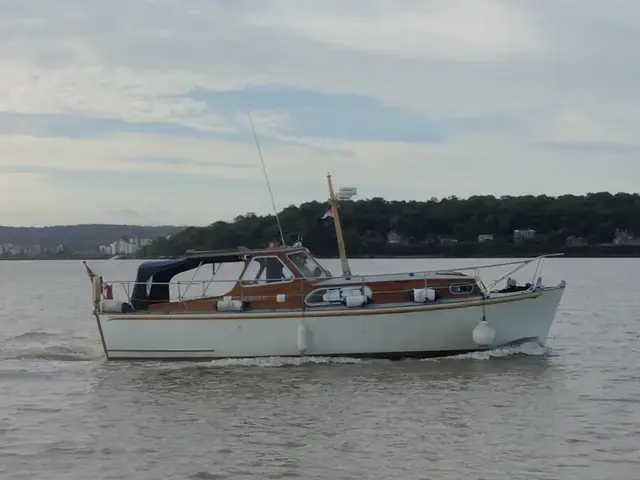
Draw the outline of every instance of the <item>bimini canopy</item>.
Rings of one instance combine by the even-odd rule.
[[[135,310],[147,310],[150,304],[170,302],[170,292],[169,283],[175,276],[203,265],[217,263],[243,261],[243,251],[227,252],[211,252],[207,255],[186,256],[176,259],[146,261],[139,265],[134,290],[131,299],[131,304]],[[150,289],[147,285],[151,279]]]
[[[192,259],[184,258],[182,259],[160,260],[154,260],[143,262],[138,268],[136,283],[140,282],[142,283],[147,282],[150,278],[155,277],[158,282],[170,281],[175,275],[198,267],[201,263],[204,263],[202,259]]]

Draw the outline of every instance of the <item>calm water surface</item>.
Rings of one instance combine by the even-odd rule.
[[[304,363],[281,359],[195,363],[105,363],[90,310],[90,287],[81,262],[0,262],[0,478],[13,479],[386,479],[523,479],[638,480],[640,469],[640,315],[637,276],[640,259],[549,259],[544,266],[546,283],[567,279],[568,285],[546,349],[532,346],[436,360],[398,362],[313,359]],[[363,273],[468,264],[469,260],[379,260],[352,262],[355,271]],[[137,262],[107,261],[91,263],[108,277],[131,278]],[[336,261],[327,261],[328,266],[338,272]]]

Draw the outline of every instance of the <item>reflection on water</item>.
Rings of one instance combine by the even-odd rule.
[[[221,361],[187,365],[154,363],[129,365],[111,364],[104,366],[91,394],[94,409],[106,420],[128,415],[132,422],[122,421],[105,432],[102,425],[102,438],[123,439],[134,445],[145,444],[147,455],[160,455],[167,440],[177,458],[194,456],[194,449],[212,458],[207,473],[239,475],[257,479],[266,467],[275,475],[309,478],[347,478],[363,467],[369,478],[383,478],[389,475],[410,475],[416,466],[402,462],[387,471],[396,456],[418,462],[418,468],[433,468],[439,461],[445,468],[449,461],[448,448],[483,448],[487,442],[505,443],[504,438],[482,439],[489,431],[499,428],[508,444],[523,436],[537,437],[541,430],[555,429],[555,417],[539,418],[542,411],[562,409],[564,393],[562,371],[552,369],[553,358],[546,355],[528,356],[517,356],[488,359],[465,358],[403,362],[342,360],[341,364],[326,363],[286,364],[288,359],[256,360],[243,363]],[[373,464],[385,465],[385,473],[377,472]],[[534,429],[528,422],[532,415],[537,418]],[[200,445],[197,439],[206,439],[206,446]],[[548,448],[541,442],[542,456]]]
[[[105,363],[89,309],[89,284],[77,262],[4,262],[0,315],[4,331],[0,345],[0,478],[208,479],[218,478],[391,479],[447,478],[624,480],[637,478],[640,414],[638,304],[632,285],[640,263],[635,260],[563,260],[548,260],[549,282],[565,277],[569,284],[547,349],[533,345],[441,359],[394,362],[320,358],[298,359],[223,360],[203,363]],[[112,277],[129,278],[136,265],[126,262],[104,262]],[[395,269],[406,270],[416,267],[413,260]],[[354,262],[358,270],[378,268]]]

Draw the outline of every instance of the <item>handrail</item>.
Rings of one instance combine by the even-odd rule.
[[[465,267],[427,270],[394,272],[359,275],[360,274],[346,276],[316,277],[310,279],[304,278],[295,278],[290,281],[307,281],[309,280],[320,281],[346,279],[362,279],[379,277],[384,276],[396,276],[413,275],[416,279],[420,275],[424,276],[428,274],[480,270],[484,269],[523,264],[526,265],[535,261],[550,257],[564,256],[564,253],[555,253],[553,254],[546,254],[531,258],[515,261]],[[164,285],[187,284],[194,283],[199,284],[204,283],[241,282],[245,281],[237,278],[221,279],[212,278],[204,280],[183,280],[172,282],[154,282],[153,285]],[[147,282],[137,282],[129,280],[104,280],[110,283],[147,284]]]
[[[424,288],[432,289],[437,292],[446,290],[455,295],[445,295],[446,300],[463,301],[484,298],[502,280],[533,262],[538,261],[531,283],[526,284],[521,291],[535,292],[541,279],[535,277],[541,273],[544,260],[548,257],[562,256],[563,253],[542,255],[526,259],[467,267],[407,272],[379,273],[370,275],[352,275],[337,277],[320,277],[313,279],[321,283],[311,284],[311,289],[305,288],[310,279],[304,278],[293,278],[287,281],[259,282],[259,285],[274,287],[276,292],[267,294],[260,293],[257,298],[252,296],[251,287],[256,285],[245,285],[251,281],[239,278],[221,279],[213,277],[200,280],[195,279],[196,271],[190,280],[183,280],[164,282],[153,282],[153,285],[169,286],[168,298],[159,299],[156,305],[177,304],[179,309],[186,308],[185,301],[195,301],[209,298],[222,299],[228,297],[245,302],[272,300],[279,302],[286,301],[289,306],[294,305],[303,309],[334,305],[332,302],[323,301],[307,303],[307,299],[313,292],[338,288],[364,288],[368,282],[383,276],[402,277],[397,280],[414,281],[424,280]],[[478,273],[481,269],[518,265],[491,283],[488,289]],[[148,281],[142,282],[134,280],[104,280],[105,284],[120,285],[129,302],[136,302],[133,297],[134,287],[140,285],[148,286]],[[466,271],[473,270],[473,274],[450,278],[445,284],[439,285],[432,281],[439,278],[433,274]],[[399,288],[392,284],[388,290],[376,290],[375,296],[395,295],[408,292],[408,287]],[[451,291],[452,285],[472,285],[480,290],[462,293]],[[208,289],[214,283],[219,284],[223,283],[234,285],[224,291],[207,294]],[[202,284],[201,293],[186,298],[186,294],[192,284]],[[229,295],[239,284],[241,288],[237,294]],[[296,291],[295,282],[299,283],[300,289]],[[337,281],[322,285],[323,281]],[[347,280],[343,284],[340,280]],[[280,299],[284,295],[285,300]]]
[[[430,273],[435,273],[452,272],[478,270],[503,266],[518,265],[523,263],[528,264],[544,258],[551,257],[564,256],[564,253],[560,252],[559,253],[547,254],[520,260],[493,264],[481,265],[480,266],[476,265],[465,267],[415,271],[410,271],[387,273],[381,273],[366,275],[363,276],[369,277],[395,275],[402,275]],[[359,275],[351,275],[350,278],[361,276]],[[333,278],[346,278],[341,276],[339,277],[330,277]]]
[[[366,279],[374,279],[383,276],[412,276],[414,280],[424,279],[424,286],[437,290],[450,288],[450,284],[441,286],[429,284],[428,280],[431,275],[439,273],[456,272],[474,270],[474,276],[467,275],[460,277],[459,283],[477,285],[482,290],[490,291],[505,278],[509,276],[533,262],[538,261],[531,284],[535,285],[536,281],[535,277],[542,269],[542,262],[548,257],[562,256],[562,253],[540,255],[536,257],[514,261],[467,267],[408,272],[383,273],[368,275],[354,275],[338,277],[320,277],[314,280],[350,280],[350,285],[354,286],[359,285],[363,287],[366,283]],[[207,291],[212,283],[240,284],[243,288],[240,298],[244,297],[244,280],[238,279],[217,279],[213,277],[209,279],[195,280],[195,273],[191,280],[184,280],[165,282],[154,282],[154,285],[160,285],[175,286],[178,290],[176,299],[168,301],[182,302],[186,299],[185,295],[191,284],[202,284],[202,293],[188,298],[192,299],[229,296],[227,292],[215,295],[207,295]],[[495,280],[487,288],[479,275],[479,270],[512,265],[519,265]],[[128,300],[132,300],[132,293],[131,288],[137,285],[147,285],[149,282],[139,282],[128,280],[113,280],[105,282],[114,285],[121,285]],[[309,280],[305,278],[294,278],[282,284],[291,285],[298,281],[303,291],[302,285]],[[297,294],[288,290],[285,295],[295,297],[304,297],[311,292]],[[314,289],[335,288],[340,286],[324,285],[315,285]],[[380,294],[398,293],[406,289],[377,292]],[[260,295],[263,299],[279,297],[275,295]],[[280,282],[265,283],[263,285],[276,285]],[[187,285],[183,293],[181,287]]]
[[[279,296],[284,295],[289,306],[298,305],[294,308],[311,309],[333,306],[333,302],[322,301],[307,303],[310,294],[315,291],[346,287],[355,288],[366,286],[365,282],[348,285],[318,285],[310,291],[303,288],[306,279],[294,279],[285,285],[290,285],[297,280],[302,288],[297,291],[293,289],[279,292],[259,295],[259,301],[273,301],[280,302]],[[258,300],[248,291],[243,288],[238,294],[230,295],[232,290],[227,290],[219,293],[207,295],[204,287],[202,294],[187,298],[181,294],[180,284],[194,284],[210,285],[213,279],[205,279],[201,280],[189,280],[174,282],[158,282],[157,285],[177,285],[178,296],[164,299],[154,304],[158,305],[177,304],[178,310],[186,308],[185,301],[196,301],[204,299],[223,299],[228,298],[250,303]],[[485,298],[496,282],[488,289],[475,277],[460,277],[459,281],[448,282],[443,285],[437,285],[429,282],[425,274],[424,279],[424,288],[432,289],[438,292],[445,291],[451,292],[452,285],[472,285],[480,289],[459,295],[447,295],[441,299],[446,302],[452,301],[461,302],[477,300],[479,298]],[[133,302],[131,287],[137,285],[147,285],[147,282],[125,281],[115,281],[107,282],[113,285],[121,285],[128,301]],[[390,289],[377,290],[373,296],[377,297],[404,293],[408,293],[409,288],[394,288],[392,284]],[[538,288],[534,282],[527,285],[525,289],[519,290],[518,293],[532,293]],[[421,280],[417,275],[413,280]],[[403,302],[399,298],[393,302]],[[409,297],[403,301],[411,301]],[[213,280],[221,282],[225,280]],[[519,262],[508,262],[511,264]]]
[[[197,281],[173,282],[157,282],[153,285],[167,285],[171,286],[175,285],[192,284],[209,284],[210,280],[201,280]],[[118,285],[146,285],[146,282],[140,282],[124,280],[105,280],[105,284]],[[365,284],[354,284],[352,285],[333,286],[331,285],[320,285],[314,286],[313,290],[331,289],[344,287],[349,288],[354,288],[358,286],[362,286]],[[453,284],[476,284],[475,278],[471,277],[461,277],[460,281]],[[445,285],[427,285],[431,288],[449,288],[450,283]],[[304,283],[304,279],[297,279],[301,284]],[[293,282],[288,282],[285,284],[289,285],[295,283],[295,279]],[[415,280],[420,280],[420,277],[416,277]],[[268,283],[264,283],[264,285],[272,285]],[[404,289],[396,291],[404,291]],[[215,297],[219,295],[211,295]],[[265,295],[260,294],[261,297]],[[222,282],[219,279],[218,282]]]

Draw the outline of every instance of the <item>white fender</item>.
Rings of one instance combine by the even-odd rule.
[[[496,334],[495,330],[489,325],[489,323],[484,319],[477,324],[472,333],[473,342],[482,347],[486,347],[492,344],[495,339]]]
[[[344,304],[347,307],[361,307],[367,304],[367,297],[363,295],[350,295],[352,296],[347,296],[343,298]]]
[[[329,303],[338,302],[342,302],[344,298],[352,296],[363,296],[367,298],[367,301],[371,301],[373,292],[371,288],[367,286],[359,287],[361,286],[348,286],[346,287],[341,287],[329,288],[323,296],[323,301]]]
[[[304,354],[307,348],[307,330],[304,324],[298,324],[297,333],[297,348],[300,354]]]
[[[435,301],[436,291],[432,288],[421,288],[419,289],[413,289],[413,298],[414,302],[421,303],[425,303],[429,301],[431,302]]]
[[[124,313],[124,308],[123,306],[124,302],[110,299],[103,299],[102,304],[101,311],[104,313],[118,313],[116,314]]]
[[[244,302],[241,300],[233,300],[230,296],[226,296],[221,300],[216,303],[216,307],[217,311],[242,311],[244,307]]]

